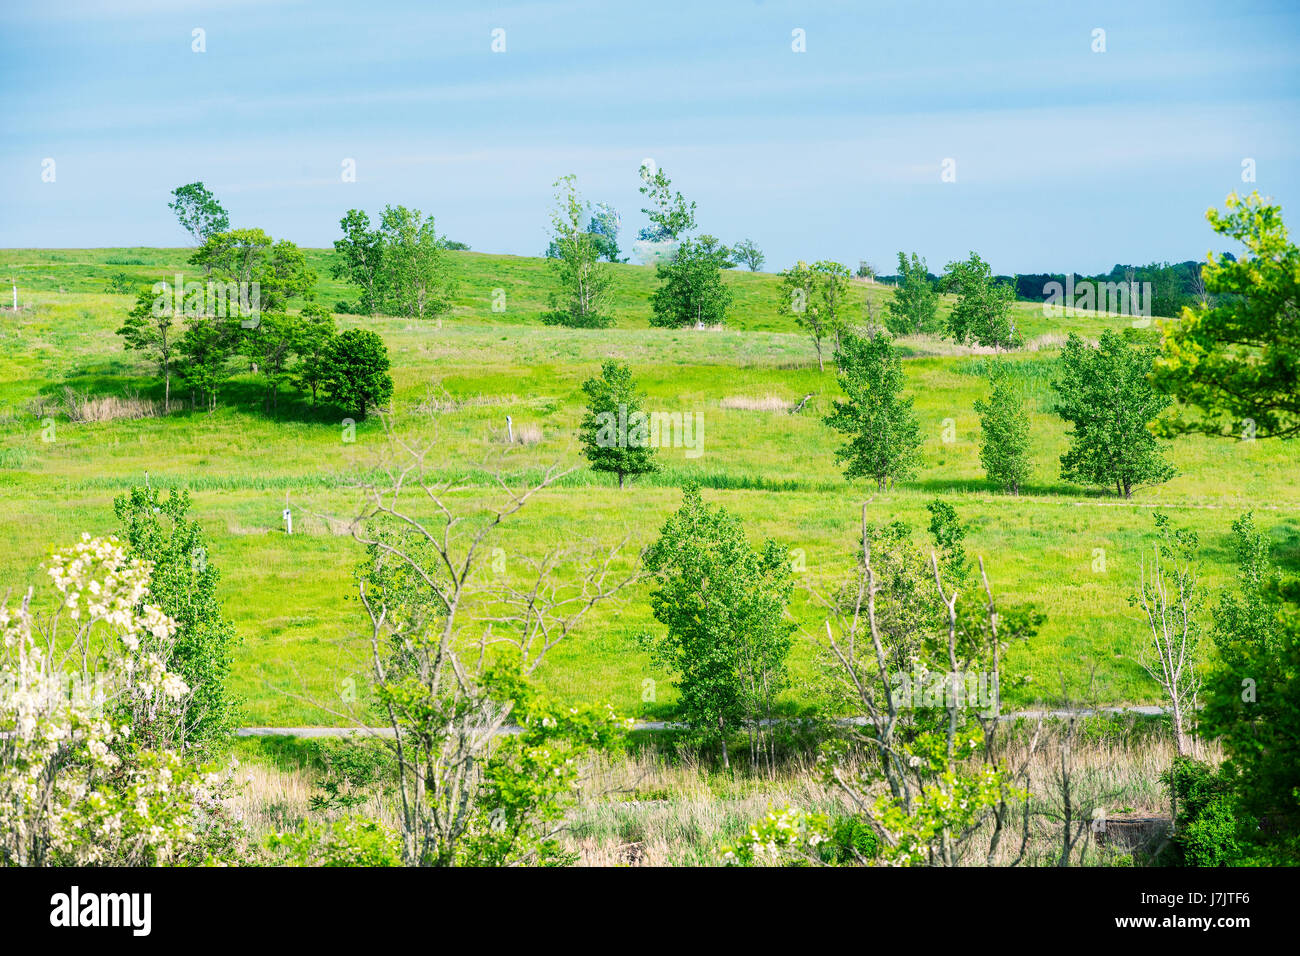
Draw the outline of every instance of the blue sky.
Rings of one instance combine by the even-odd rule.
[[[173,186],[201,179],[222,198],[236,226],[256,226],[306,246],[328,246],[345,210],[402,203],[436,214],[439,230],[482,251],[537,255],[544,249],[552,181],[572,171],[587,199],[612,203],[623,215],[625,248],[643,224],[636,169],[650,157],[697,203],[700,228],[730,242],[750,236],[779,270],[798,258],[866,259],[891,272],[897,250],[918,250],[935,270],[975,249],[1001,273],[1059,270],[1104,271],[1117,262],[1199,258],[1217,242],[1202,217],[1230,191],[1257,188],[1300,218],[1300,3],[780,3],[776,2],[532,3],[361,2],[5,0],[0,18],[0,247],[68,247],[185,244],[166,203]],[[1242,183],[1242,159],[1255,159],[1257,183]],[[506,53],[490,51],[494,28],[505,29]],[[191,51],[193,29],[206,31],[206,53]],[[356,160],[357,182],[342,182],[341,163]],[[940,181],[945,158],[955,159],[956,182]],[[806,31],[806,53],[791,51],[794,29]],[[1092,52],[1095,28],[1105,29],[1106,52]],[[55,159],[55,182],[40,178],[45,158]]]

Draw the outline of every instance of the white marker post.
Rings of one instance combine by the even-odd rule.
[[[285,524],[286,534],[292,535],[292,516],[290,507],[286,507],[283,511],[282,516]]]
[[[508,433],[508,437],[509,443],[513,444],[513,440],[512,419],[510,415],[506,415],[506,420]]]
[[[16,314],[18,310],[18,294],[16,284],[16,280],[10,279],[13,284],[12,288],[13,304],[13,310]]]

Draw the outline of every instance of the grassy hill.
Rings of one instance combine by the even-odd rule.
[[[1010,664],[1033,678],[1012,703],[1057,698],[1063,678],[1077,690],[1095,667],[1099,694],[1110,702],[1154,700],[1156,690],[1133,659],[1145,627],[1127,601],[1157,506],[1200,532],[1211,585],[1229,578],[1229,522],[1250,508],[1273,530],[1280,561],[1300,564],[1300,501],[1296,445],[1181,438],[1171,448],[1177,478],[1123,501],[1060,481],[1065,424],[1049,411],[1053,350],[1068,330],[1092,334],[1126,320],[1093,315],[1049,320],[1036,305],[1016,305],[1031,348],[1010,358],[1031,399],[1034,475],[1020,498],[1001,495],[981,477],[974,401],[984,393],[984,356],[936,339],[904,338],[908,384],[925,437],[924,465],[916,479],[886,494],[843,480],[832,456],[837,440],[820,421],[837,391],[833,370],[819,373],[811,343],[777,308],[780,281],[773,274],[727,273],[736,301],[726,331],[649,329],[653,269],[618,265],[613,330],[579,331],[541,326],[551,282],[544,259],[453,252],[459,285],[452,316],[424,321],[339,315],[340,327],[373,327],[387,342],[394,364],[396,422],[402,433],[437,441],[439,468],[469,476],[465,502],[493,500],[485,460],[517,475],[553,463],[582,465],[574,434],[583,406],[580,385],[609,356],[630,362],[652,409],[703,414],[704,454],[691,460],[676,448],[659,452],[663,471],[620,492],[610,479],[580,469],[529,507],[503,539],[508,574],[549,547],[583,540],[651,542],[690,478],[744,518],[752,538],[771,537],[804,554],[807,583],[825,585],[850,570],[861,501],[879,523],[900,517],[923,531],[926,503],[943,494],[972,525],[967,551],[984,556],[997,592],[1006,600],[1036,601],[1049,617],[1038,639],[1011,652]],[[361,549],[324,516],[349,517],[357,505],[348,477],[373,463],[383,437],[379,421],[364,421],[348,443],[337,416],[296,399],[282,400],[278,420],[259,411],[255,378],[237,377],[218,411],[74,424],[66,415],[65,389],[87,396],[162,395],[142,363],[115,335],[132,296],[106,290],[121,276],[144,285],[186,270],[186,249],[99,249],[95,250],[0,250],[0,278],[16,277],[23,308],[0,314],[0,421],[0,576],[16,589],[35,581],[48,550],[80,534],[114,531],[111,500],[134,483],[189,487],[212,544],[210,559],[221,569],[225,607],[242,636],[234,678],[252,724],[328,724],[334,718],[318,707],[366,672],[351,574]],[[641,587],[616,608],[601,608],[537,673],[548,688],[574,699],[608,699],[625,714],[654,718],[671,713],[670,682],[637,647],[636,635],[654,624]],[[310,249],[322,303],[353,297],[327,273],[328,252]],[[814,396],[800,415],[737,408],[735,399],[775,397],[792,402]],[[508,447],[503,438],[505,415],[541,431],[536,444]],[[810,675],[816,654],[811,639],[797,645],[795,672]],[[801,595],[793,612],[811,635],[819,622]],[[889,289],[855,283],[855,292],[882,307]],[[294,536],[284,535],[279,515],[287,500],[296,512]],[[655,703],[640,700],[647,677],[662,688]],[[506,312],[490,310],[496,288],[506,290]],[[792,710],[809,702],[791,693]]]

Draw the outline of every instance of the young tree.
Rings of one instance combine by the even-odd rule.
[[[384,272],[384,240],[378,230],[371,229],[369,217],[364,211],[351,208],[339,222],[345,236],[333,242],[336,255],[331,265],[331,272],[334,278],[344,280],[358,287],[360,294],[357,310],[373,316],[381,306],[383,290],[381,284]]]
[[[1119,497],[1130,498],[1134,484],[1166,482],[1174,474],[1149,426],[1170,403],[1170,397],[1155,390],[1148,379],[1156,350],[1135,344],[1128,329],[1123,337],[1112,330],[1102,332],[1097,348],[1089,347],[1075,332],[1070,334],[1059,358],[1059,378],[1051,384],[1058,396],[1053,410],[1072,425],[1069,450],[1061,457],[1062,478],[1105,486],[1113,484]]]
[[[554,255],[548,260],[560,288],[550,294],[551,312],[543,319],[548,323],[580,328],[604,328],[613,324],[614,318],[608,307],[608,295],[614,277],[608,266],[601,263],[601,251],[596,235],[584,228],[583,223],[587,217],[588,207],[577,192],[575,176],[569,175],[555,181],[556,203],[551,216]]]
[[[193,238],[196,245],[201,246],[213,235],[229,230],[229,216],[213,193],[206,188],[202,182],[196,182],[176,188],[172,193],[173,199],[167,206],[175,213],[180,226]]]
[[[885,490],[892,482],[912,476],[919,461],[920,432],[912,411],[912,399],[903,397],[904,376],[900,357],[885,333],[865,338],[846,332],[835,354],[838,381],[847,399],[835,400],[832,413],[824,420],[830,427],[844,434],[848,440],[836,452],[836,460],[846,464],[844,474],[847,479],[867,477],[875,480],[878,489]]]
[[[332,339],[326,356],[322,386],[330,401],[341,408],[354,412],[358,420],[364,418],[369,407],[381,407],[391,400],[393,389],[388,352],[380,336],[373,331],[361,329],[348,329]]]
[[[680,239],[696,225],[695,214],[696,205],[693,201],[688,203],[680,191],[673,193],[671,182],[662,169],[651,171],[650,165],[643,165],[640,169],[641,185],[638,190],[650,203],[650,207],[641,210],[651,222],[651,227],[641,230],[638,238],[660,242]]]
[[[1022,485],[1030,475],[1029,446],[1029,418],[1023,397],[1013,383],[1010,374],[1004,366],[994,362],[990,370],[990,394],[987,401],[980,399],[975,402],[974,409],[979,416],[982,436],[980,457],[988,479],[997,483],[1013,495],[1018,495]]]
[[[620,489],[624,487],[625,478],[655,472],[654,451],[649,442],[648,416],[643,409],[644,397],[637,389],[629,367],[612,360],[602,363],[602,374],[588,380],[581,386],[589,401],[579,429],[579,440],[593,471],[617,474]]]
[[[1019,346],[1024,340],[1016,328],[1012,305],[1015,300],[1014,286],[995,280],[988,265],[973,251],[969,260],[948,263],[943,281],[944,289],[957,294],[958,300],[951,310],[947,322],[948,333],[959,344],[975,343],[999,351]]]
[[[176,327],[173,298],[167,295],[157,295],[151,291],[142,291],[117,334],[122,336],[126,348],[143,353],[148,360],[155,363],[164,382],[164,410],[170,412],[170,389],[173,366],[178,348],[177,339],[181,333]]]
[[[192,691],[178,715],[175,739],[178,749],[210,750],[226,739],[238,720],[239,704],[226,687],[237,639],[233,624],[224,617],[217,595],[219,571],[210,558],[210,544],[200,525],[189,517],[191,502],[188,491],[171,492],[164,498],[157,488],[132,487],[127,494],[114,499],[114,509],[132,556],[151,565],[147,601],[177,623],[168,666],[181,676]]]
[[[732,252],[737,262],[746,265],[752,273],[761,269],[765,261],[765,256],[753,240],[746,238],[732,247]]]
[[[816,350],[820,371],[824,371],[822,343],[825,338],[833,336],[837,344],[842,333],[848,325],[846,302],[849,289],[849,274],[847,268],[836,262],[820,261],[811,265],[801,260],[790,269],[782,273],[782,294],[778,310],[783,314],[792,315],[797,323],[808,331]]]
[[[719,743],[724,768],[730,769],[726,736],[736,726],[748,727],[754,763],[762,759],[772,771],[775,758],[770,732],[764,740],[763,720],[771,720],[774,700],[787,681],[786,663],[794,625],[785,616],[792,585],[788,551],[769,539],[760,550],[750,546],[740,520],[720,507],[710,508],[702,500],[697,486],[686,487],[681,508],[665,522],[659,538],[645,553],[644,566],[655,582],[650,597],[653,614],[667,631],[644,639],[654,658],[677,675],[684,721],[700,739]]]
[[[379,231],[383,246],[381,284],[387,306],[394,314],[418,317],[435,317],[450,311],[453,286],[450,262],[445,253],[445,238],[437,236],[434,218],[402,206],[385,206]]]
[[[937,331],[937,309],[938,299],[924,259],[912,252],[910,261],[901,250],[898,254],[900,283],[895,287],[893,296],[886,306],[886,326],[894,335],[927,334]]]
[[[1197,555],[1198,541],[1196,533],[1188,528],[1174,529],[1166,515],[1158,511],[1153,514],[1157,535],[1150,559],[1142,558],[1138,589],[1130,601],[1144,611],[1151,638],[1139,659],[1140,664],[1160,687],[1169,705],[1178,757],[1191,755],[1194,738],[1191,727],[1195,720],[1201,680],[1200,627],[1198,619],[1202,597],[1198,581]]]
[[[696,241],[686,239],[681,241],[676,253],[670,260],[659,262],[655,269],[661,285],[651,296],[652,314],[649,323],[655,327],[702,327],[723,324],[732,302],[732,293],[722,280],[723,257],[720,252]]]
[[[807,330],[816,350],[820,372],[824,370],[822,342],[827,333],[827,328],[819,309],[813,300],[816,282],[812,268],[806,261],[799,260],[790,268],[781,273],[781,293],[777,308],[780,314],[793,316],[797,324]]]
[[[970,613],[958,611],[958,592],[945,565],[964,561],[955,516],[942,506],[932,512],[936,535],[950,545],[947,561],[934,552],[925,563],[898,524],[880,530],[868,524],[865,504],[856,573],[830,596],[815,595],[826,610],[827,664],[840,703],[861,715],[846,733],[865,759],[845,760],[852,751],[842,746],[830,750],[829,778],[845,792],[880,841],[882,856],[897,865],[960,865],[978,850],[981,863],[1018,865],[1025,857],[1030,837],[1028,770],[1039,739],[1036,730],[1016,767],[1008,764],[998,740],[1004,651],[1011,642],[1032,636],[1043,618],[1030,608],[998,608],[981,558],[978,567],[984,597],[969,602]],[[1015,836],[1013,827],[1019,828],[1019,846],[1003,850],[1004,843]]]
[[[957,590],[964,589],[970,570],[964,546],[967,528],[961,521],[954,507],[941,499],[936,499],[925,506],[931,517],[928,528],[943,577]]]
[[[1214,297],[1183,310],[1180,320],[1163,323],[1163,349],[1152,374],[1158,386],[1192,409],[1195,419],[1176,427],[1216,434],[1233,434],[1248,430],[1261,437],[1300,435],[1300,251],[1288,237],[1279,206],[1269,204],[1256,193],[1242,200],[1235,193],[1228,195],[1225,213],[1211,208],[1206,215],[1215,232],[1243,242],[1247,253],[1240,258],[1211,253],[1202,271],[1204,289]]]
[[[333,314],[326,308],[316,305],[303,307],[292,348],[299,359],[295,367],[295,385],[310,392],[313,406],[318,402],[318,391],[325,380],[330,352],[336,332]]]
[[[617,747],[620,723],[608,706],[558,705],[543,698],[524,678],[593,606],[610,600],[637,580],[639,569],[625,570],[619,547],[572,555],[559,551],[544,555],[530,584],[495,589],[484,582],[486,560],[504,524],[565,473],[551,466],[529,486],[510,487],[498,472],[504,501],[467,509],[457,492],[458,479],[438,481],[429,447],[385,430],[384,455],[360,486],[366,505],[351,523],[357,540],[367,547],[368,559],[358,575],[359,597],[367,618],[374,700],[392,733],[388,745],[394,758],[402,861],[408,865],[540,865],[573,862],[556,839],[589,759]],[[341,715],[367,726],[373,722],[354,712]],[[498,734],[510,721],[519,732]]]

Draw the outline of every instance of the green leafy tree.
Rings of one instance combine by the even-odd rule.
[[[179,339],[177,349],[181,360],[178,364],[179,374],[191,393],[191,405],[197,409],[200,399],[208,411],[215,410],[221,390],[231,377],[231,360],[241,331],[237,321],[207,315],[191,318]]]
[[[971,571],[964,546],[967,529],[960,519],[954,507],[940,498],[925,505],[931,517],[928,529],[934,543],[936,555],[940,563],[940,570],[953,587],[959,590],[964,587]]]
[[[275,241],[260,228],[231,230],[210,235],[190,259],[191,264],[203,266],[214,278],[239,285],[240,301],[247,300],[252,311],[285,309],[293,298],[311,300],[318,276],[308,264],[300,248],[288,240]]]
[[[826,424],[845,435],[848,441],[836,451],[836,460],[845,464],[844,474],[847,479],[862,477],[874,479],[878,489],[885,490],[891,483],[912,476],[919,461],[920,433],[912,408],[912,400],[903,396],[904,378],[901,359],[887,335],[882,333],[867,338],[845,332],[835,355],[838,368],[837,377],[846,399],[833,402],[833,411],[825,420]]]
[[[164,498],[157,488],[134,487],[114,500],[114,508],[131,555],[151,564],[147,601],[178,623],[168,666],[183,678],[192,691],[187,705],[179,715],[176,738],[181,748],[210,749],[228,737],[239,716],[239,702],[226,688],[237,638],[233,624],[224,616],[217,595],[220,573],[210,558],[210,543],[198,522],[189,517],[191,502],[188,491],[170,492]]]
[[[782,294],[778,310],[783,314],[792,315],[797,323],[808,332],[816,349],[820,371],[824,371],[822,341],[833,336],[837,344],[848,323],[849,270],[841,264],[831,261],[819,261],[811,265],[801,260],[792,268],[782,273]]]
[[[642,184],[638,191],[649,201],[650,206],[641,210],[651,222],[651,227],[641,230],[640,238],[656,241],[669,241],[679,239],[696,226],[695,213],[696,205],[693,201],[687,202],[680,191],[673,192],[671,181],[661,168],[652,172],[650,165],[643,165],[640,170]]]
[[[291,378],[291,361],[300,338],[302,321],[300,317],[280,310],[267,311],[263,310],[254,327],[243,330],[240,343],[242,353],[252,360],[266,385],[265,407],[273,415],[277,410],[280,387]]]
[[[1019,494],[1021,487],[1030,475],[1029,440],[1029,417],[1022,394],[1013,384],[1010,373],[1000,364],[994,362],[989,374],[991,390],[988,400],[977,400],[973,406],[979,416],[982,435],[980,457],[988,479],[997,483],[1012,494]]]
[[[164,384],[164,409],[169,412],[172,374],[177,355],[180,331],[176,326],[172,296],[160,296],[151,291],[141,291],[137,297],[136,304],[129,312],[122,326],[117,331],[127,349],[143,353],[148,360],[155,364]]]
[[[597,205],[590,219],[587,230],[592,236],[600,256],[610,263],[627,261],[620,258],[621,252],[618,243],[618,237],[621,224],[621,219],[618,213],[610,204],[601,202]]]
[[[732,247],[732,253],[736,261],[748,267],[751,272],[755,272],[761,269],[765,261],[765,256],[754,241],[747,238]]]
[[[1000,351],[1016,347],[1024,342],[1016,327],[1012,304],[1015,300],[1015,290],[1013,285],[995,280],[989,265],[976,253],[972,252],[969,260],[948,263],[943,281],[944,288],[958,297],[947,319],[948,334],[959,344],[973,343]]]
[[[180,226],[194,239],[196,245],[203,246],[210,236],[227,231],[230,227],[228,214],[212,192],[206,188],[201,181],[175,188],[172,193],[173,199],[167,206],[175,213]]]
[[[603,328],[612,325],[615,320],[607,302],[614,275],[601,260],[602,250],[595,234],[583,227],[589,208],[576,190],[576,177],[569,175],[555,181],[556,203],[551,216],[554,256],[548,259],[559,288],[550,295],[551,312],[543,319],[548,323],[580,328]]]
[[[381,284],[384,274],[384,238],[378,230],[372,229],[368,215],[362,210],[350,209],[340,221],[344,236],[334,241],[335,257],[331,265],[331,273],[335,279],[342,279],[359,288],[360,297],[357,307],[359,312],[373,315],[381,308],[383,290]]]
[[[925,261],[914,252],[909,259],[901,250],[898,254],[900,283],[895,287],[893,296],[886,304],[886,327],[894,335],[929,334],[938,331],[937,311],[938,297],[930,278]]]
[[[381,275],[381,285],[387,309],[394,314],[417,317],[436,317],[450,311],[454,287],[450,261],[446,254],[446,239],[437,235],[433,216],[426,217],[419,211],[400,206],[385,206],[379,230],[383,248]]]
[[[292,347],[298,358],[294,371],[294,381],[298,387],[310,392],[312,404],[316,405],[319,390],[325,380],[329,357],[336,331],[333,315],[327,308],[312,304],[302,309]]]
[[[722,270],[725,257],[719,250],[699,241],[687,239],[681,241],[674,257],[656,264],[656,273],[661,284],[651,296],[652,313],[649,324],[656,327],[703,327],[723,324],[732,302],[732,293],[723,282]]]
[[[1210,253],[1202,274],[1205,295],[1200,303],[1183,310],[1180,320],[1163,323],[1163,349],[1154,366],[1154,381],[1195,416],[1175,427],[1218,434],[1243,432],[1251,437],[1300,435],[1300,250],[1289,238],[1278,207],[1253,194],[1241,200],[1234,192],[1226,199],[1226,211],[1208,210],[1207,217],[1215,232],[1242,242],[1247,253],[1240,258]]]
[[[1213,638],[1218,652],[1207,677],[1204,709],[1200,717],[1201,731],[1221,739],[1226,755],[1223,771],[1235,790],[1242,813],[1264,824],[1247,827],[1247,837],[1272,862],[1300,863],[1300,615],[1297,611],[1300,582],[1283,574],[1271,560],[1268,533],[1257,529],[1249,512],[1233,523],[1238,571],[1237,589],[1222,596],[1214,612]]]
[[[696,241],[701,255],[713,258],[721,269],[727,269],[736,268],[737,262],[732,249],[723,244],[717,237],[710,234],[701,234]]]
[[[664,525],[659,539],[647,550],[643,564],[655,582],[649,600],[655,617],[667,630],[644,638],[655,659],[677,675],[683,719],[700,739],[719,743],[724,766],[730,767],[726,738],[733,729],[743,725],[749,729],[752,756],[766,759],[770,768],[774,759],[770,733],[764,741],[762,720],[771,719],[774,700],[787,681],[786,663],[794,624],[785,616],[792,585],[788,551],[769,539],[759,550],[749,544],[741,521],[721,507],[711,508],[702,501],[697,486],[686,487],[682,506]]]
[[[335,405],[355,413],[357,419],[364,418],[369,407],[381,407],[391,400],[393,389],[388,351],[379,335],[373,331],[361,329],[349,329],[331,339],[326,357],[322,385],[325,393]]]
[[[1150,427],[1156,417],[1170,405],[1170,397],[1155,390],[1149,380],[1155,349],[1137,344],[1129,329],[1123,337],[1112,330],[1105,330],[1095,348],[1086,344],[1077,334],[1071,333],[1058,359],[1059,376],[1051,385],[1058,397],[1053,410],[1071,424],[1069,449],[1061,458],[1062,478],[1103,486],[1114,485],[1117,495],[1128,498],[1136,484],[1165,482],[1175,473],[1165,458],[1160,444]]]
[[[628,477],[634,478],[658,470],[654,461],[654,449],[650,445],[648,416],[644,410],[644,395],[638,391],[629,366],[609,360],[602,364],[601,374],[586,381],[581,387],[589,402],[579,428],[579,442],[594,471],[616,474],[621,489]]]

